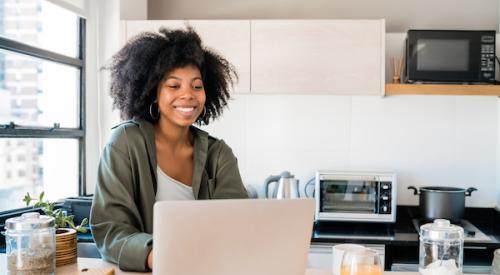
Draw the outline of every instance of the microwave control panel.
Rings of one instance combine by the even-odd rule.
[[[480,77],[482,81],[489,82],[494,81],[495,75],[495,37],[490,35],[483,35],[481,38],[481,54],[480,73]]]

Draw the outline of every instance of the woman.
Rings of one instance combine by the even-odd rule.
[[[160,29],[160,33],[145,33],[128,42],[113,58],[111,66],[111,95],[125,122],[115,127],[110,140],[103,150],[98,170],[98,178],[91,211],[91,228],[95,242],[104,259],[118,264],[121,270],[146,271],[152,268],[152,241],[153,203],[158,200],[247,198],[247,194],[238,171],[237,160],[228,145],[191,125],[196,122],[208,124],[210,120],[219,117],[229,98],[229,88],[236,73],[230,64],[221,56],[203,47],[200,38],[192,28],[186,30],[176,30]]]

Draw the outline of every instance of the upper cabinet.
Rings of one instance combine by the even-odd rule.
[[[233,90],[237,93],[288,94],[328,94],[351,95],[384,95],[385,63],[385,20],[191,20],[187,21],[200,34],[205,45],[218,51],[235,66],[239,75],[239,81]],[[143,20],[139,21],[123,21],[124,39],[128,39],[144,31],[158,31],[161,26],[176,28],[185,28],[186,21],[178,20]]]
[[[329,94],[358,95],[383,95],[385,78],[385,20],[251,20],[251,91],[257,93]]]
[[[233,88],[231,92],[238,93],[250,93],[250,20],[192,20],[188,21],[178,20],[139,20],[137,21],[125,21],[123,25],[126,40],[127,40],[144,31],[152,31],[157,32],[161,27],[176,28],[185,28],[186,22],[194,28],[200,36],[204,45],[219,53],[234,65],[239,77],[238,81]]]

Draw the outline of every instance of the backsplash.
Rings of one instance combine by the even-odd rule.
[[[308,180],[313,177],[316,169],[381,169],[394,170],[398,175],[398,205],[418,205],[418,197],[405,188],[410,185],[420,186],[435,185],[463,187],[475,187],[480,190],[466,199],[466,206],[483,207],[495,207],[500,187],[496,181],[497,173],[497,152],[500,102],[496,97],[454,96],[399,96],[387,97],[308,95],[236,95],[220,120],[203,127],[212,135],[225,140],[232,148],[239,161],[239,165],[244,183],[258,189],[259,195],[263,196],[263,182],[267,176],[289,170],[300,179],[301,189]]]

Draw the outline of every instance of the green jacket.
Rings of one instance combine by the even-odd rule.
[[[122,270],[137,271],[147,271],[146,261],[148,254],[152,248],[153,208],[157,186],[157,169],[156,154],[153,124],[144,120],[134,120],[125,122],[115,127],[110,140],[103,150],[98,169],[98,178],[91,210],[90,225],[95,242],[104,259],[116,263]],[[215,199],[244,198],[248,197],[240,176],[237,164],[237,160],[229,146],[222,141],[209,136],[206,132],[194,127],[189,128],[194,135],[194,159],[192,187],[195,199]]]

